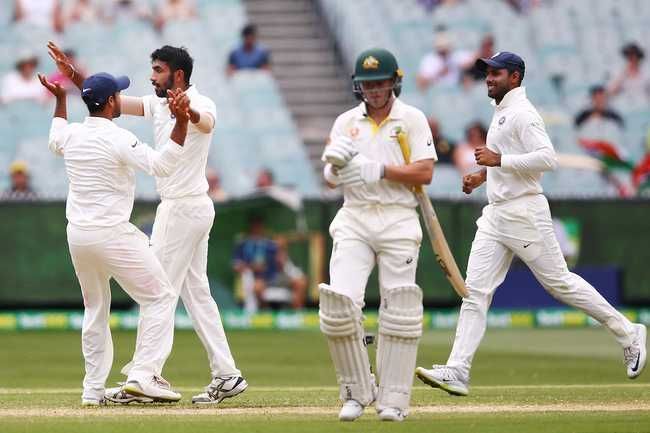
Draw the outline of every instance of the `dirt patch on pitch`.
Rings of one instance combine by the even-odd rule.
[[[236,416],[303,415],[337,415],[338,407],[260,407],[238,408],[188,408],[156,405],[148,406],[115,406],[111,405],[104,407],[78,408],[0,409],[0,417],[112,417],[135,416],[141,417],[152,416]],[[411,408],[411,414],[453,414],[476,413],[533,413],[556,412],[609,412],[650,411],[650,403],[617,403],[613,404],[555,404],[533,405],[494,405],[418,406]],[[372,408],[367,411],[373,412]]]

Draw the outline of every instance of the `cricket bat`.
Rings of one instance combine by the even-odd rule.
[[[420,184],[412,190],[418,202],[435,257],[439,265],[452,286],[459,296],[463,298],[468,297],[468,292],[456,262],[450,250],[443,231],[431,202],[428,196]],[[410,164],[410,148],[406,134],[402,131],[397,134],[397,138],[406,164]]]

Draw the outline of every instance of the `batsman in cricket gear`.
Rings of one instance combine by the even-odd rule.
[[[494,99],[495,110],[488,132],[486,145],[475,151],[476,163],[484,168],[463,178],[463,190],[467,195],[487,181],[488,202],[477,222],[477,230],[471,249],[467,270],[466,284],[469,294],[462,302],[453,348],[446,365],[426,369],[418,367],[416,374],[423,382],[456,395],[467,395],[472,360],[485,333],[487,311],[496,289],[503,281],[515,254],[528,266],[542,286],[555,298],[582,311],[596,320],[609,330],[623,348],[628,378],[636,378],[642,371],[646,362],[646,327],[641,324],[634,324],[610,305],[587,281],[569,271],[554,233],[549,206],[540,183],[543,172],[555,169],[557,165],[555,152],[541,117],[526,96],[525,88],[521,86],[525,71],[524,61],[517,55],[509,52],[499,52],[490,58],[477,60],[476,66],[485,71],[488,96]]]
[[[325,162],[324,176],[330,187],[343,187],[344,203],[329,227],[334,242],[330,263],[330,284],[320,284],[320,327],[326,337],[336,372],[343,404],[338,418],[349,422],[362,415],[365,407],[374,403],[380,419],[388,421],[401,421],[408,413],[418,342],[422,332],[422,292],[415,279],[422,234],[412,187],[430,183],[437,155],[425,115],[419,110],[400,101],[402,73],[394,56],[386,49],[376,48],[362,52],[356,60],[352,81],[354,93],[362,103],[337,117],[322,157]],[[372,373],[364,336],[362,311],[367,280],[376,262],[378,266],[381,301],[379,311],[378,343],[376,365],[378,388]],[[398,140],[399,134],[407,134],[410,145],[410,163],[406,164]]]
[[[212,380],[202,393],[193,397],[193,402],[200,404],[214,404],[243,392],[247,388],[247,383],[235,365],[222,324],[218,307],[211,294],[207,274],[208,240],[214,217],[214,204],[207,194],[208,186],[205,173],[208,153],[214,130],[216,118],[215,104],[190,83],[193,66],[193,60],[184,48],[164,46],[151,53],[151,81],[155,94],[142,97],[123,96],[120,101],[123,114],[143,116],[153,124],[155,146],[160,150],[174,124],[174,116],[170,111],[167,91],[180,89],[189,101],[190,115],[183,169],[175,172],[169,177],[156,176],[156,182],[161,201],[158,207],[151,237],[151,247],[168,275],[176,297],[180,296],[197,333],[207,352]],[[81,84],[79,74],[64,53],[54,43],[48,43],[49,52],[60,70],[77,85]],[[113,401],[131,402],[131,397],[118,393],[119,387],[107,391]],[[132,364],[128,364],[122,371],[127,374]],[[161,369],[163,359],[154,360]]]
[[[56,106],[49,136],[49,149],[55,154],[63,157],[69,182],[66,210],[69,251],[81,288],[85,310],[82,328],[82,346],[86,373],[83,383],[82,405],[98,405],[104,402],[105,383],[113,362],[113,348],[109,323],[111,294],[109,281],[113,277],[140,306],[138,342],[124,390],[149,401],[177,401],[181,398],[160,375],[162,366],[172,348],[173,320],[176,298],[171,284],[161,265],[149,247],[147,237],[129,222],[134,200],[135,168],[159,177],[170,176],[177,168],[187,153],[184,146],[189,120],[189,106],[180,93],[170,93],[170,107],[176,119],[160,152],[155,151],[131,133],[115,125],[112,119],[120,116],[120,92],[129,86],[129,78],[100,73],[89,77],[82,82],[82,97],[90,112],[83,123],[67,123],[66,93],[59,83],[52,83],[39,74],[40,81],[56,98]]]

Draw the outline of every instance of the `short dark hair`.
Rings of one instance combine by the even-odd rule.
[[[243,28],[241,33],[242,37],[253,36],[257,34],[257,29],[256,25],[252,24],[248,24],[243,27]]]
[[[589,94],[593,97],[595,94],[604,92],[606,91],[605,87],[601,84],[598,84],[591,86],[589,90]]]
[[[193,59],[189,54],[185,47],[175,47],[166,45],[154,51],[151,55],[151,62],[158,60],[167,64],[173,74],[178,70],[182,70],[184,73],[185,84],[189,85],[193,67]]]
[[[518,72],[520,76],[519,83],[517,84],[521,85],[524,78],[525,72],[525,70],[518,68],[512,67],[507,67],[506,69],[510,75],[514,73],[514,72]]]
[[[98,105],[97,105],[95,101],[89,102],[86,101],[82,95],[82,100],[84,100],[84,102],[90,114],[94,114],[103,111],[106,106],[107,102],[108,104],[108,99]]]

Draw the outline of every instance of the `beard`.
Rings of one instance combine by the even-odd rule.
[[[173,81],[171,77],[170,77],[165,84],[159,87],[158,87],[154,85],[156,96],[161,97],[159,98],[167,97],[167,91],[172,89],[173,87]]]

